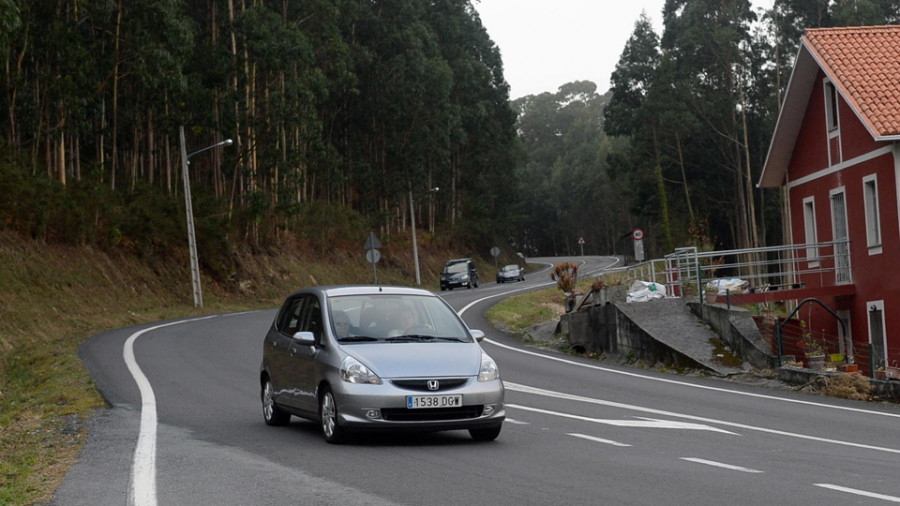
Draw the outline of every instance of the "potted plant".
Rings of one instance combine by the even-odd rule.
[[[802,350],[807,360],[807,367],[810,369],[822,369],[825,364],[826,351],[823,345],[818,340],[814,339],[809,331],[805,331],[802,336],[801,340],[797,342],[798,348]],[[800,322],[802,328],[806,330],[806,321]]]

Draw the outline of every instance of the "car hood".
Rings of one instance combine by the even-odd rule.
[[[357,344],[350,346],[344,346],[344,350],[362,362],[381,378],[472,376],[478,375],[481,363],[481,349],[476,343],[378,343],[376,344]]]

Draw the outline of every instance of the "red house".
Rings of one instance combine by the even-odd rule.
[[[758,186],[786,188],[785,229],[793,245],[805,245],[807,267],[823,266],[823,272],[801,280],[810,293],[847,322],[845,335],[835,317],[816,303],[798,313],[812,331],[823,332],[829,353],[846,353],[854,358],[862,371],[900,365],[900,167],[900,26],[866,26],[807,30],[801,44]],[[813,245],[831,241],[849,241],[833,246],[833,254],[823,254]]]

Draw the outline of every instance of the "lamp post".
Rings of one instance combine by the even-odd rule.
[[[409,194],[411,226],[414,262],[415,266],[416,286],[421,285],[420,274],[417,245],[417,238],[415,220],[414,199],[412,190],[410,189]],[[434,187],[422,193],[423,195],[439,191],[439,187]]]
[[[191,153],[187,155],[185,144],[184,127],[180,126],[180,142],[183,178],[185,194],[186,216],[193,288],[194,306],[199,307],[203,306],[198,257],[194,227],[194,223],[188,169],[189,159],[193,156],[207,150],[222,146],[230,146],[233,142],[230,138],[215,144]]]

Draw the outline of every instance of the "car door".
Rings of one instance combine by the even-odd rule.
[[[264,367],[269,373],[275,392],[275,398],[277,403],[292,406],[296,404],[292,391],[294,381],[290,369],[291,365],[290,354],[294,341],[293,337],[300,325],[303,302],[301,297],[294,297],[285,301],[272,327],[268,333],[264,347]]]
[[[301,297],[302,307],[297,329],[298,332],[308,332],[313,334],[315,341],[313,345],[301,343],[297,340],[293,340],[289,348],[287,369],[289,380],[291,384],[291,404],[296,408],[311,413],[317,412],[318,404],[316,397],[316,388],[321,376],[322,368],[318,361],[319,354],[324,350],[325,338],[324,320],[322,312],[323,305],[315,295],[305,295]]]

